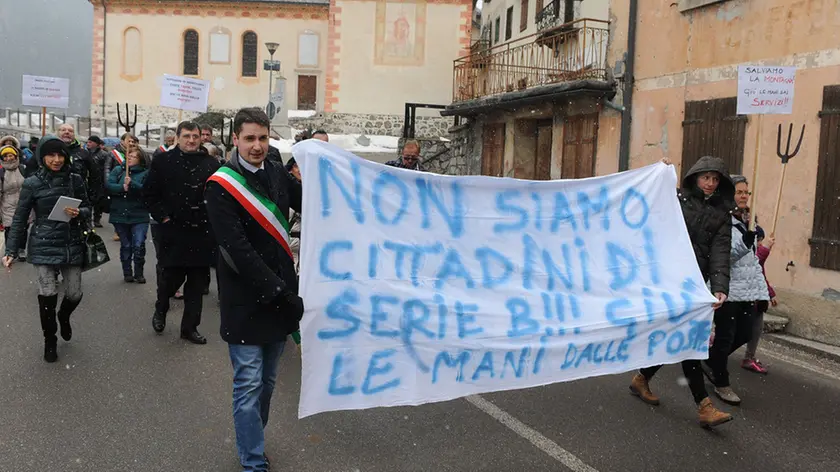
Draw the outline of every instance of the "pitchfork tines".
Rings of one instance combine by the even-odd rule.
[[[133,121],[129,111],[129,107],[128,103],[124,103],[125,109],[125,121],[120,112],[120,105],[121,104],[117,103],[117,112],[119,125],[124,129],[126,133],[130,133],[136,124],[137,120],[137,104],[134,105],[134,112]]]
[[[782,137],[782,124],[779,123],[777,135],[777,154],[780,159],[781,157],[782,164],[787,164],[787,162],[798,154],[804,137],[805,125],[803,124],[800,135],[794,150],[792,153],[790,152],[793,129],[793,122],[789,126],[789,131],[787,139],[786,149],[783,154],[781,145]]]

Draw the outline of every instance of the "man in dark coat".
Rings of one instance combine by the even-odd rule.
[[[82,177],[86,188],[89,202],[94,202],[98,201],[104,193],[104,184],[103,175],[97,170],[99,169],[90,153],[84,149],[76,138],[74,126],[66,123],[60,126],[58,130],[58,137],[67,145],[70,155],[70,165],[71,171]]]
[[[420,143],[416,140],[410,139],[405,141],[400,158],[386,162],[385,165],[395,167],[413,170],[422,171],[423,169],[420,164]]]
[[[157,299],[152,325],[157,334],[163,332],[170,299],[179,287],[184,284],[184,313],[181,324],[181,337],[196,344],[206,344],[206,339],[196,331],[201,319],[203,290],[208,285],[215,242],[208,218],[204,197],[204,187],[207,180],[219,167],[218,163],[199,150],[200,144],[200,134],[198,124],[186,121],[179,124],[177,130],[178,146],[152,160],[151,166],[143,192],[143,197],[152,217],[158,224],[159,245],[161,250],[158,260],[161,268],[162,282],[158,284]]]
[[[725,163],[721,158],[706,156],[699,159],[686,175],[678,194],[685,222],[701,273],[718,301],[712,307],[717,310],[726,301],[729,290],[731,230],[731,211],[734,207],[735,188]],[[707,394],[700,360],[686,360],[682,362],[683,372],[698,408],[698,417],[700,424],[706,427],[713,427],[732,420],[732,416],[715,408]],[[659,399],[650,389],[649,382],[663,365],[642,368],[631,380],[630,391],[648,404],[659,405]]]
[[[257,212],[254,202],[264,210],[272,212],[280,223],[287,220],[290,207],[300,212],[302,192],[300,183],[289,174],[283,166],[267,159],[270,121],[264,112],[255,108],[239,110],[234,120],[234,148],[230,159],[208,182],[205,194],[209,215],[219,246],[218,276],[221,302],[221,336],[229,345],[229,353],[233,369],[233,411],[239,457],[244,470],[255,471],[269,470],[264,449],[264,428],[268,420],[270,402],[276,379],[277,366],[288,335],[296,331],[304,310],[303,302],[297,294],[297,279],[288,243],[288,234],[282,224],[272,225],[270,230],[262,226],[252,212]]]
[[[85,147],[94,165],[94,171],[96,174],[104,177],[104,172],[105,162],[110,159],[110,155],[104,148],[104,142],[97,136],[90,136]],[[99,191],[99,198],[91,203],[94,209],[93,223],[98,228],[103,227],[101,220],[102,214],[108,211],[108,199],[105,190],[103,180],[103,187]]]

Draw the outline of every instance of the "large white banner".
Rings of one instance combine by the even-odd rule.
[[[209,93],[210,86],[208,81],[186,77],[164,74],[161,90],[160,105],[166,107],[187,111],[202,112],[206,112],[208,107]]]
[[[737,114],[741,115],[760,114],[791,114],[793,107],[796,67],[739,65],[738,73]]]
[[[69,79],[53,77],[22,75],[22,104],[25,106],[31,106],[55,108],[68,108],[69,104]]]
[[[516,389],[626,371],[655,364],[707,358],[714,298],[708,291],[697,266],[675,191],[677,178],[673,167],[659,164],[611,176],[565,181],[523,181],[506,178],[443,176],[388,167],[361,159],[330,144],[308,139],[292,149],[303,170],[301,293],[307,309],[301,324],[303,361],[299,417],[328,411],[437,402],[484,392]]]

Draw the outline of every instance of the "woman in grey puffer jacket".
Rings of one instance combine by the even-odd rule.
[[[728,357],[731,353],[750,341],[754,317],[757,316],[757,301],[770,299],[764,275],[756,253],[756,232],[748,230],[749,214],[748,202],[750,194],[747,179],[741,175],[731,176],[736,189],[735,198],[738,209],[732,216],[730,282],[728,299],[714,315],[715,335],[706,364],[711,370],[710,378],[715,385],[715,392],[724,402],[734,405],[740,404],[741,400],[731,387],[727,365]]]

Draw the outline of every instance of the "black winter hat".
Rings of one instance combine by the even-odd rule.
[[[90,136],[87,141],[91,141],[99,145],[103,145],[104,143],[101,138],[98,138],[100,137],[93,135],[95,136]]]
[[[50,154],[57,153],[64,155],[68,159],[70,158],[69,151],[67,146],[64,142],[59,139],[50,139],[45,141],[40,144],[39,155],[44,157]]]

